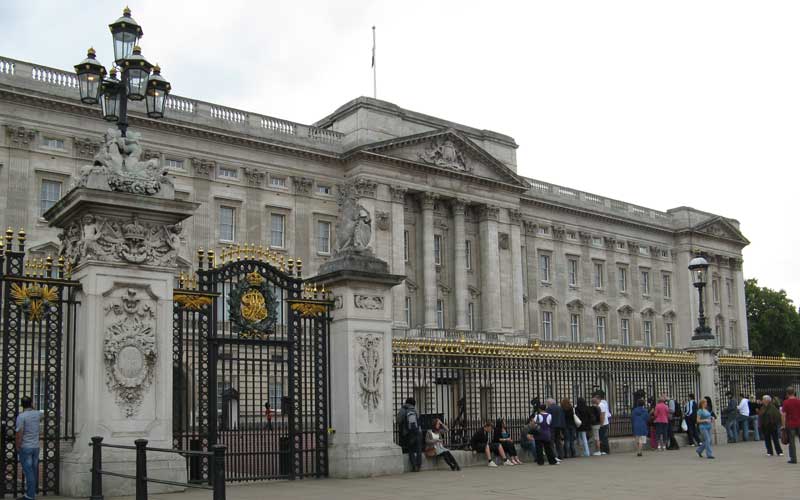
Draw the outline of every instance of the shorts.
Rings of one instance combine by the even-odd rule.
[[[635,436],[636,441],[638,444],[645,445],[647,442],[647,436]]]
[[[593,438],[596,442],[600,440],[600,425],[593,425],[591,426],[592,430],[592,434]]]

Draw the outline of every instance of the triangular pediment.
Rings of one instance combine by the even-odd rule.
[[[527,189],[528,184],[511,169],[464,135],[453,129],[443,129],[415,135],[397,138],[367,145],[357,151],[377,154],[390,158],[451,173],[508,184],[512,186]]]
[[[733,224],[723,217],[718,216],[710,219],[694,227],[693,230],[699,233],[707,234],[711,236],[735,241],[744,244],[749,244],[749,242],[737,228]]]

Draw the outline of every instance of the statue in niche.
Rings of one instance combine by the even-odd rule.
[[[339,186],[339,199],[340,215],[336,227],[337,238],[336,255],[347,252],[366,253],[371,252],[369,245],[372,234],[372,218],[368,209],[358,202],[358,198],[352,186],[348,185]]]

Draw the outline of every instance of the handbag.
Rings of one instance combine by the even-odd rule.
[[[781,443],[784,445],[789,445],[789,433],[788,429],[784,428],[781,431]]]
[[[682,419],[681,424],[681,428],[683,432],[687,432],[688,430],[688,425],[685,419]]]
[[[437,456],[435,447],[426,447],[424,451],[425,455],[429,458],[433,458]]]
[[[583,422],[582,421],[576,413],[573,413],[573,417],[576,427],[581,427]]]

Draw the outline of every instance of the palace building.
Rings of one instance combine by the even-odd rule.
[[[304,262],[304,276],[312,276],[335,252],[338,186],[351,182],[372,222],[371,249],[406,281],[393,289],[393,324],[398,335],[444,337],[468,332],[478,339],[533,340],[655,347],[687,347],[697,321],[698,298],[686,266],[695,254],[704,254],[711,264],[705,303],[709,323],[719,344],[733,353],[748,349],[741,250],[748,244],[735,219],[681,206],[664,212],[520,176],[515,153],[517,144],[511,136],[451,122],[371,98],[357,97],[310,126],[184,97],[170,96],[165,120],[149,120],[140,104],[132,104],[130,128],[141,133],[145,159],[158,158],[170,171],[179,199],[200,203],[199,209],[181,228],[178,272],[192,272],[197,249],[219,249],[242,243],[260,245]],[[81,167],[92,162],[109,127],[96,107],[81,104],[75,74],[0,56],[0,225],[26,229],[29,249],[43,256],[59,253],[59,236],[41,215],[69,190]]]

